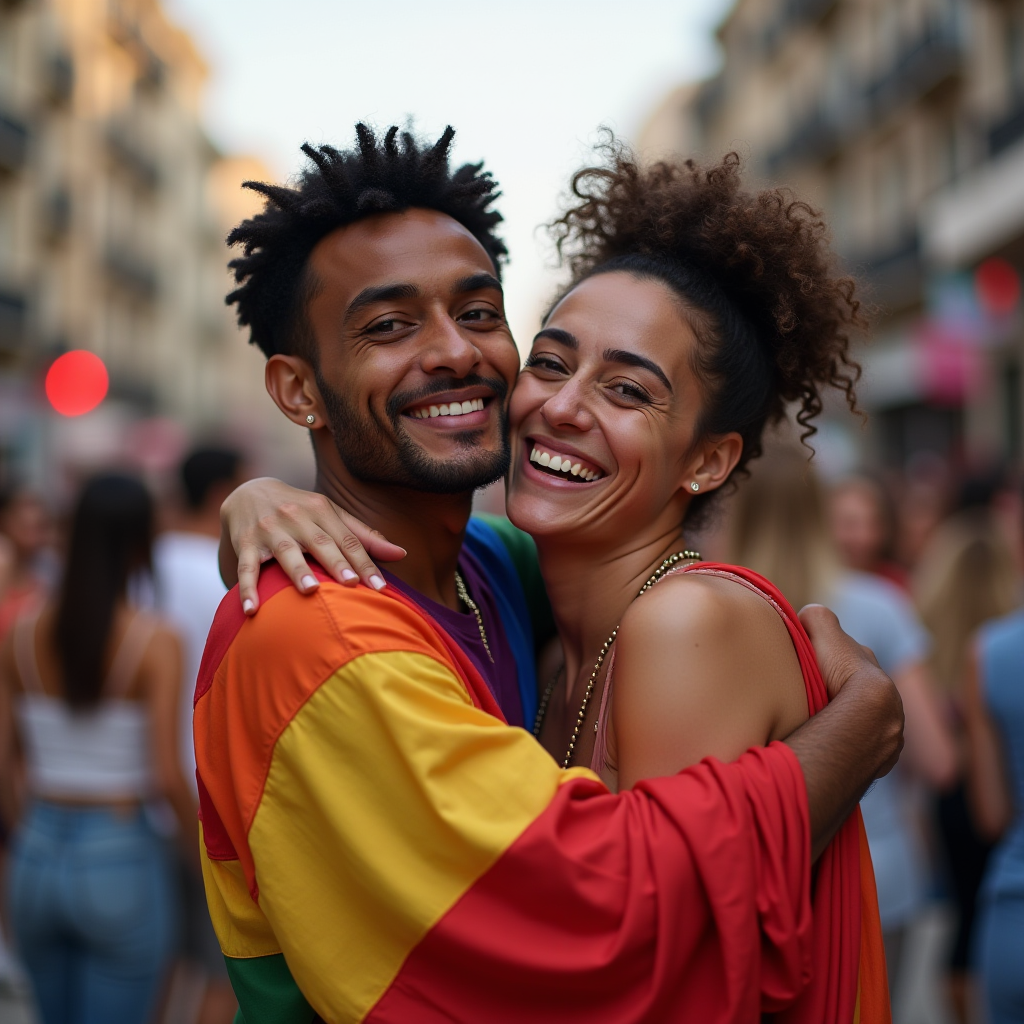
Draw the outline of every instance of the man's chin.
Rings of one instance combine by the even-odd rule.
[[[415,465],[406,465],[409,475],[409,486],[420,491],[437,494],[453,494],[468,493],[486,486],[503,477],[507,471],[509,459],[504,453],[497,452],[484,459],[475,459],[470,462],[443,460],[417,461]]]

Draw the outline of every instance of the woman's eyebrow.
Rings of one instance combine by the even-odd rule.
[[[543,338],[548,338],[574,351],[578,351],[579,343],[577,338],[569,332],[559,328],[548,327],[539,331],[535,337],[534,341]]]
[[[625,350],[611,349],[606,349],[602,356],[608,361],[645,369],[652,373],[663,383],[670,393],[673,393],[673,388],[667,376],[657,364],[643,356]]]

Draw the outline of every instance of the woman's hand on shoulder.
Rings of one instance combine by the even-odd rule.
[[[731,762],[751,746],[766,744],[784,726],[794,728],[807,717],[807,705],[801,670],[785,624],[774,609],[759,596],[732,581],[696,574],[684,574],[667,578],[632,604],[624,619],[617,643],[612,709],[615,757],[618,765],[620,790],[644,778],[672,774],[709,756]]]
[[[299,591],[308,594],[319,586],[303,554],[309,553],[342,585],[354,585],[360,581],[378,590],[386,584],[370,556],[383,561],[398,561],[407,553],[323,495],[294,488],[271,477],[250,480],[233,491],[221,506],[220,570],[225,583],[229,586],[238,581],[240,601],[247,616],[255,613],[259,605],[257,586],[262,563],[275,558]]]

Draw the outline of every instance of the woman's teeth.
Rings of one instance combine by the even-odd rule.
[[[530,455],[530,460],[554,472],[564,473],[577,477],[581,480],[589,482],[598,478],[603,474],[582,467],[578,461],[574,463],[571,458],[550,454],[534,447]]]
[[[455,402],[448,404],[432,405],[411,410],[410,415],[414,418],[431,418],[439,416],[457,416],[484,409],[484,399],[480,398],[461,402]]]

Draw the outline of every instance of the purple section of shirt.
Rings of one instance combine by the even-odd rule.
[[[509,724],[523,727],[523,715],[515,661],[494,600],[491,584],[480,564],[469,551],[463,550],[459,560],[459,569],[470,595],[480,609],[493,660],[493,664],[482,641],[476,617],[472,612],[457,612],[426,597],[386,570],[382,573],[390,586],[394,586],[418,605],[441,625],[472,660],[490,689]]]

